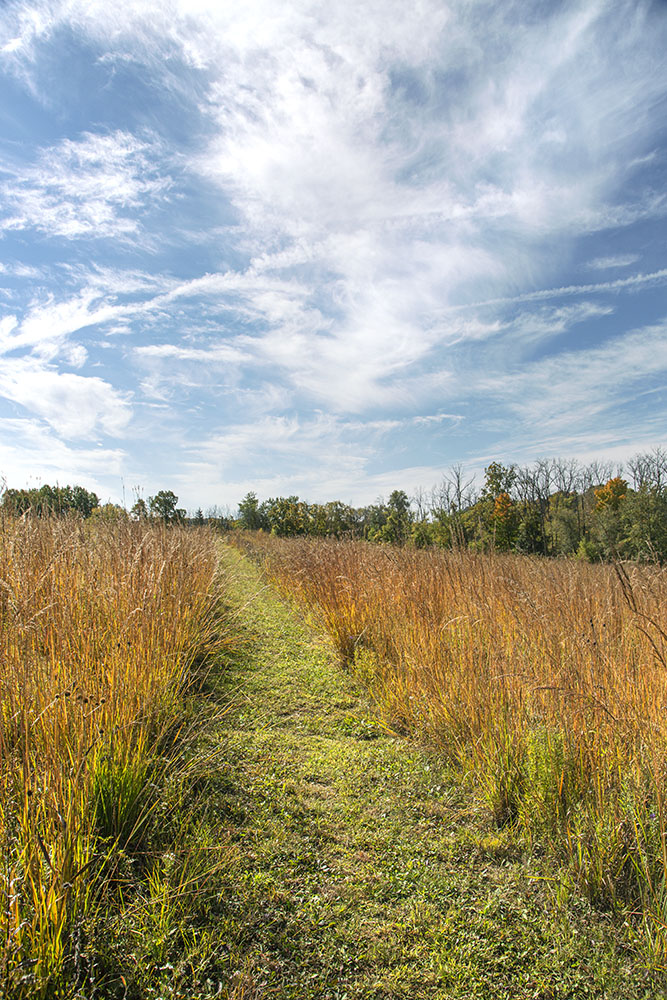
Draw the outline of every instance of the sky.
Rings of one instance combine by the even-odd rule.
[[[11,487],[74,482],[121,503],[171,488],[185,508],[234,507],[247,492],[363,504],[397,489],[430,488],[456,462],[474,472],[493,460],[526,464],[544,456],[622,461],[667,440],[667,3],[663,0],[504,0],[336,0],[234,0],[53,0],[4,3],[0,8],[0,477]]]

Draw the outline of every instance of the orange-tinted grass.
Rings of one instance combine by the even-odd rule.
[[[160,760],[169,756],[183,696],[195,659],[216,649],[222,640],[215,617],[215,547],[213,537],[203,529],[194,532],[120,520],[108,525],[61,519],[5,518],[0,526],[0,992],[14,996],[49,996],[62,975],[74,980],[85,921],[102,903],[116,852],[137,850],[154,800],[153,789]]]

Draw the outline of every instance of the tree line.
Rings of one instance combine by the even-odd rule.
[[[97,494],[80,486],[65,486],[44,484],[38,487],[20,489],[6,488],[2,493],[0,508],[3,512],[16,516],[21,516],[31,513],[37,516],[58,516],[70,514],[78,515],[84,518],[111,519],[128,516],[133,519],[148,519],[162,521],[166,523],[184,523],[187,519],[187,510],[177,507],[178,497],[171,491],[163,490],[145,500],[139,496],[129,512],[121,505],[112,503],[101,503]]]
[[[282,537],[301,535],[362,538],[370,541],[486,551],[508,551],[549,556],[576,555],[591,561],[614,558],[667,561],[667,451],[658,447],[649,453],[639,454],[617,469],[609,462],[595,462],[584,465],[573,459],[541,459],[527,467],[492,462],[485,470],[483,482],[479,488],[474,477],[466,477],[461,465],[454,466],[430,492],[419,490],[412,499],[402,490],[393,491],[386,502],[382,499],[368,506],[356,508],[336,500],[321,504],[307,502],[296,496],[271,498],[261,502],[253,491],[247,494],[239,504],[237,525],[249,530],[264,530]]]
[[[210,508],[205,515],[200,509],[190,515],[185,508],[178,507],[178,497],[172,490],[161,490],[145,499],[137,493],[135,501],[129,510],[119,504],[110,502],[102,503],[96,493],[79,486],[42,485],[30,488],[6,488],[0,481],[0,512],[14,516],[32,515],[37,517],[73,515],[95,520],[116,520],[125,518],[136,521],[162,522],[168,525],[182,524],[187,526],[208,525],[225,531],[234,526],[234,520],[218,507]]]
[[[266,531],[278,536],[352,537],[380,543],[492,551],[508,551],[549,556],[574,555],[593,561],[614,558],[667,561],[667,452],[662,447],[636,456],[619,469],[606,462],[581,463],[572,459],[541,459],[526,467],[492,462],[486,467],[481,487],[456,464],[431,491],[419,490],[412,498],[399,489],[369,505],[355,508],[338,500],[312,504],[294,495],[261,500],[251,491],[240,501],[236,518],[215,508],[188,514],[171,490],[161,490],[146,499],[138,495],[129,511],[117,504],[101,504],[97,495],[80,486],[43,486],[26,489],[4,489],[0,503],[1,512],[21,516],[30,512],[38,516],[73,514],[86,518],[101,519],[127,518],[193,526],[207,524],[222,531],[238,528]]]

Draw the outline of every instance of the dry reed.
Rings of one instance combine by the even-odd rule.
[[[155,801],[156,768],[173,745],[182,695],[190,679],[194,661],[216,645],[215,594],[211,585],[215,568],[214,541],[206,531],[190,532],[118,520],[111,524],[27,517],[0,521],[0,991],[4,996],[50,996],[61,978],[76,982],[87,920],[103,905],[113,877],[115,856],[141,849],[144,830]]]

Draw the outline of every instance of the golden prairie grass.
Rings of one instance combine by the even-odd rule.
[[[665,961],[667,936],[667,569],[635,565],[589,565],[577,561],[394,548],[351,542],[328,542],[247,535],[244,544],[260,554],[271,576],[301,601],[332,636],[343,658],[362,676],[395,726],[402,726],[429,740],[473,778],[500,824],[514,824],[536,842],[547,844],[567,857],[580,885],[601,905],[623,905],[643,927],[654,960]]]
[[[215,565],[214,539],[204,530],[169,529],[122,520],[97,525],[69,519],[5,518],[0,526],[0,993],[17,997],[57,995],[59,978],[76,978],[86,920],[103,904],[114,877],[114,858],[141,849],[145,826],[155,803],[156,770],[173,749],[184,690],[191,680],[194,662],[220,645],[213,580]]]

